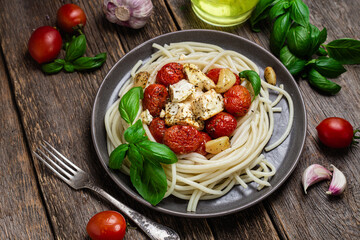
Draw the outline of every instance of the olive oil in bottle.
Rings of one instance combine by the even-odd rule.
[[[193,10],[199,18],[208,23],[212,25],[219,26],[233,26],[245,22],[250,16],[252,11],[255,7],[259,0],[191,0]]]

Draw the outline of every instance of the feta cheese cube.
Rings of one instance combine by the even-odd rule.
[[[183,68],[185,72],[190,83],[201,89],[205,89],[207,90],[214,89],[215,87],[215,83],[202,72],[196,65],[187,63],[183,65]]]
[[[208,119],[224,110],[224,105],[223,98],[221,94],[216,93],[214,89],[211,89],[197,98],[192,102],[192,106],[193,112],[195,115],[195,119],[207,120]]]
[[[202,130],[204,127],[204,122],[201,120],[196,120],[195,117],[194,113],[192,111],[192,107],[191,103],[167,103],[165,107],[165,124],[169,126],[178,125],[187,125],[192,126],[198,130]]]
[[[142,112],[140,116],[142,120],[143,123],[147,125],[149,125],[153,119],[153,117],[150,113],[148,109],[146,109],[146,110]]]
[[[174,84],[170,85],[169,88],[170,95],[172,103],[173,102],[181,102],[187,98],[189,96],[195,91],[195,86],[187,81],[188,80],[182,80]]]

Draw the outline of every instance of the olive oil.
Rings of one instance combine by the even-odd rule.
[[[233,26],[245,22],[250,16],[252,11],[255,7],[259,0],[191,0],[193,10],[199,18],[208,23],[217,26]]]

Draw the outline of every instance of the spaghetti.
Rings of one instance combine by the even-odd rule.
[[[262,80],[260,94],[254,99],[248,112],[245,116],[237,119],[237,127],[231,138],[231,147],[215,155],[210,154],[206,156],[196,153],[178,155],[178,162],[170,165],[163,165],[167,178],[168,188],[165,197],[172,195],[189,201],[187,211],[195,211],[199,200],[205,200],[218,198],[231,190],[234,185],[240,185],[246,189],[250,181],[258,184],[258,190],[270,185],[269,180],[276,172],[275,168],[265,157],[262,153],[263,149],[269,151],[275,148],[283,142],[291,131],[294,111],[292,99],[288,93],[284,90],[282,85],[279,87],[271,85]],[[109,154],[119,145],[126,142],[123,135],[128,125],[120,116],[118,108],[121,97],[134,86],[133,78],[137,72],[146,71],[150,73],[150,77],[146,86],[155,83],[156,74],[163,65],[172,62],[196,64],[204,73],[213,68],[228,68],[236,73],[246,70],[252,70],[259,72],[258,67],[251,60],[237,52],[223,49],[216,45],[194,42],[183,42],[161,46],[153,43],[154,48],[158,49],[144,65],[140,60],[131,71],[132,78],[124,84],[119,94],[119,98],[107,111],[105,118],[105,124],[107,135],[107,145]],[[289,108],[289,119],[287,127],[283,135],[272,145],[266,146],[272,135],[274,127],[274,112],[280,112],[281,108],[275,107],[284,96],[287,100]],[[128,175],[130,163],[126,158],[121,170]],[[143,124],[146,134],[151,141],[155,141],[147,125]],[[270,100],[270,90],[277,92],[278,96],[274,101]],[[245,80],[242,85],[251,90],[251,84]],[[140,109],[136,118],[139,119],[142,108],[140,103]]]

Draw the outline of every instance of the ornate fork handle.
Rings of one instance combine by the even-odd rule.
[[[89,183],[86,187],[94,191],[110,202],[115,206],[122,212],[139,226],[151,239],[156,240],[176,240],[180,239],[177,233],[173,230],[167,227],[157,223],[151,220],[134,210],[128,207],[113,197],[105,191],[94,184]]]

